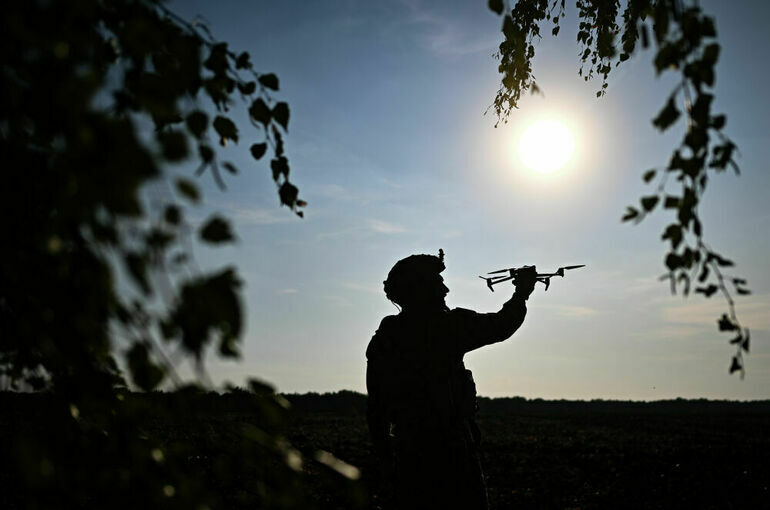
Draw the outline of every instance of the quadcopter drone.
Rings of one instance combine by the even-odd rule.
[[[520,271],[536,271],[535,266],[524,266],[520,268],[511,268],[498,270],[486,273],[490,275],[498,275],[489,277],[478,276],[486,281],[487,287],[494,292],[493,286],[503,282],[515,279]],[[564,271],[584,267],[586,265],[573,265],[559,268],[556,272],[550,273],[536,273],[536,281],[544,283],[546,292],[550,285],[550,279],[555,276],[564,277]]]

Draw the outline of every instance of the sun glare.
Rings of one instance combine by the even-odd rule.
[[[544,174],[551,173],[564,167],[573,155],[575,147],[575,141],[572,134],[565,124],[556,120],[549,119],[536,121],[526,128],[519,141],[519,157],[526,166],[535,171]]]

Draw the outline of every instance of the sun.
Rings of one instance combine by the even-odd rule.
[[[534,122],[525,129],[519,141],[519,157],[526,166],[539,173],[548,174],[564,167],[572,158],[575,148],[575,140],[568,127],[560,121],[552,119],[545,119]]]

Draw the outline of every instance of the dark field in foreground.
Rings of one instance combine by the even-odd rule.
[[[744,403],[712,401],[611,402],[603,401],[581,402],[481,398],[479,424],[483,435],[482,452],[492,508],[769,508],[770,502],[770,401]],[[361,487],[336,483],[322,464],[313,460],[321,449],[332,453],[338,458],[359,467],[372,509],[380,508],[382,492],[377,467],[372,456],[365,419],[366,397],[350,391],[333,394],[285,395],[292,404],[291,419],[285,432],[289,440],[305,457],[301,481],[312,507],[334,509],[350,507],[340,498],[362,496]],[[181,437],[191,448],[184,468],[196,476],[207,477],[233,462],[245,431],[264,425],[263,419],[250,410],[252,401],[244,392],[225,395],[134,394],[127,400],[163,406],[168,413],[139,424],[138,431],[171,448]],[[25,508],[31,506],[19,489],[13,461],[6,457],[23,435],[33,438],[51,435],[45,416],[51,402],[43,395],[1,395],[0,434],[0,508]],[[251,495],[260,476],[252,469],[236,469],[222,481],[220,503],[211,508],[255,508]],[[267,463],[261,470],[273,470],[280,466]],[[339,492],[341,487],[350,487],[353,492]]]
[[[745,403],[695,401],[673,401],[652,403],[527,401],[518,398],[506,401],[482,399],[479,424],[483,434],[483,458],[492,508],[767,508],[770,504],[770,408],[767,402]],[[353,405],[345,412],[318,409],[337,407],[321,401],[313,402],[298,396],[289,396],[297,409],[290,436],[294,444],[301,449],[320,448],[362,468],[363,477],[374,497],[379,493],[379,481],[370,451],[364,415],[360,405]]]

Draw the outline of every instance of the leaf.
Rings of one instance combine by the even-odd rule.
[[[741,347],[745,352],[749,353],[750,343],[750,333],[748,328],[745,328],[744,333],[745,331],[744,340],[742,344],[741,343]]]
[[[735,371],[739,371],[743,369],[740,362],[737,356],[732,357],[732,362],[729,371],[730,374],[734,373]]]
[[[281,156],[277,158],[274,158],[271,162],[271,166],[273,178],[277,182],[281,176],[288,179],[289,171],[288,161],[285,157]]]
[[[275,387],[269,383],[255,378],[249,378],[247,382],[250,391],[257,395],[271,395],[275,393]]]
[[[204,113],[196,110],[190,113],[186,118],[186,124],[188,129],[196,138],[200,139],[203,135],[208,125],[208,116]]]
[[[703,61],[713,66],[717,61],[719,56],[720,50],[720,45],[717,43],[713,43],[707,46],[706,46],[703,52]]]
[[[234,123],[228,118],[220,115],[215,118],[213,122],[213,126],[215,130],[220,136],[223,146],[225,145],[224,141],[229,139],[237,143],[238,139],[238,130]]]
[[[719,267],[730,267],[735,265],[731,260],[723,258],[718,254],[713,252],[709,252],[707,259],[709,261],[715,261]]]
[[[187,137],[180,131],[175,130],[173,131],[166,131],[159,134],[159,140],[161,144],[163,156],[167,161],[179,161],[185,158],[188,152]]]
[[[267,143],[257,143],[250,146],[250,151],[255,160],[260,160],[265,153],[267,148]]]
[[[724,314],[718,321],[719,331],[733,331],[738,329],[737,325],[726,315],[728,314]]]
[[[706,287],[702,287],[696,288],[695,292],[698,293],[702,293],[707,298],[717,292],[718,288],[716,285],[712,284]]]
[[[144,391],[152,391],[161,383],[164,377],[164,370],[150,360],[148,347],[143,343],[135,343],[128,351],[126,355],[129,370],[134,384]]]
[[[218,75],[224,74],[229,67],[227,60],[227,43],[219,43],[214,45],[211,49],[209,57],[204,62],[204,66]]]
[[[664,208],[669,209],[675,208],[679,208],[680,203],[681,201],[679,197],[670,195],[665,196],[664,204]]]
[[[714,96],[710,94],[702,92],[698,94],[698,95],[692,107],[692,116],[694,121],[699,125],[704,126],[708,123],[709,115]]]
[[[650,196],[646,196],[641,199],[641,204],[644,210],[648,212],[652,211],[659,201],[659,196],[655,195]]]
[[[204,163],[210,163],[214,158],[214,152],[212,148],[204,144],[199,144],[199,155],[201,159]]]
[[[674,253],[669,253],[665,260],[665,264],[671,272],[678,268],[683,266],[684,262],[682,257]]]
[[[560,30],[560,26],[556,25],[552,30],[552,34],[553,36],[557,36]]]
[[[261,123],[266,126],[269,124],[271,116],[271,110],[262,98],[258,98],[254,101],[253,101],[249,109],[249,114],[253,120]]]
[[[290,183],[288,182],[284,182],[279,189],[279,196],[282,204],[290,207],[294,207],[298,194],[298,188]]]
[[[698,278],[698,281],[702,283],[703,282],[707,279],[710,272],[709,265],[704,263],[702,266],[702,269],[700,274]]]
[[[250,56],[248,52],[243,52],[236,58],[236,69],[246,69],[251,66],[250,61]]]
[[[221,340],[218,348],[219,352],[222,357],[236,358],[240,358],[240,353],[237,347],[236,343],[236,339],[227,337]]]
[[[676,107],[673,94],[669,99],[664,107],[653,121],[653,125],[662,131],[664,131],[676,121],[680,117],[680,112]]]
[[[729,343],[734,345],[737,344],[741,343],[743,341],[743,337],[741,333],[739,333],[738,336],[737,336],[731,340],[730,341]]]
[[[343,476],[351,480],[356,480],[360,478],[360,473],[359,469],[337,458],[333,454],[323,450],[319,450],[315,452],[315,460]]]
[[[650,169],[643,174],[643,180],[645,183],[649,183],[655,176],[657,171],[656,169]]]
[[[178,225],[181,221],[181,212],[178,206],[172,205],[168,205],[165,210],[164,217],[166,222],[173,225]]]
[[[240,285],[233,268],[226,268],[220,273],[195,279],[185,283],[180,293],[180,298],[170,316],[170,323],[176,325],[176,331],[180,331],[182,344],[186,350],[200,360],[203,349],[212,339],[212,334],[219,337],[219,342],[229,342],[238,338],[242,329],[242,318],[240,302],[236,290]]]
[[[272,73],[267,74],[263,74],[259,76],[258,80],[261,85],[267,88],[275,91],[279,90],[279,81],[277,76]]]
[[[198,202],[200,199],[200,193],[197,186],[192,182],[188,180],[183,178],[179,178],[176,182],[176,187],[180,194],[192,202]]]
[[[705,16],[701,19],[700,28],[700,33],[701,37],[716,37],[716,30],[713,18]]]
[[[672,249],[676,249],[681,242],[683,238],[682,229],[680,225],[676,224],[672,224],[667,227],[662,236],[663,240],[669,239],[671,241]]]
[[[256,82],[252,81],[244,83],[238,82],[238,88],[243,95],[249,95],[253,94],[256,90]]]
[[[625,222],[631,220],[635,218],[639,215],[639,211],[635,208],[628,206],[626,214],[622,217],[621,221]]]
[[[165,250],[175,238],[174,234],[160,228],[153,228],[145,235],[145,239],[148,246],[149,247],[155,250]]]
[[[489,9],[493,11],[495,14],[500,15],[503,13],[504,7],[503,0],[488,0],[488,5]]]
[[[222,166],[230,173],[234,175],[238,173],[238,171],[234,164],[230,162],[224,162]]]
[[[682,61],[682,55],[679,46],[676,42],[665,42],[659,46],[659,50],[654,59],[654,64],[656,71],[658,74],[667,69],[677,69]]]
[[[282,126],[286,130],[288,129],[289,115],[289,108],[287,102],[278,102],[272,111],[272,115],[276,122]]]
[[[218,216],[214,216],[200,229],[200,236],[202,240],[212,243],[220,243],[234,241],[235,239],[230,227],[230,223],[225,219]]]

